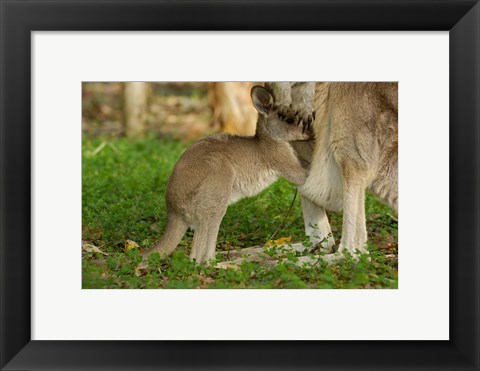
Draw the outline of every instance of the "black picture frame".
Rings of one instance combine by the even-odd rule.
[[[432,369],[478,370],[480,366],[479,321],[479,190],[480,20],[480,4],[471,0],[389,0],[331,0],[191,1],[119,0],[115,1],[41,0],[0,0],[1,49],[0,184],[0,284],[0,367],[5,370],[84,370],[223,369],[249,370],[258,369],[284,370],[343,369]],[[450,341],[201,341],[31,341],[31,334],[31,123],[31,32],[40,30],[93,30],[97,31],[140,30],[368,30],[413,30],[418,31],[441,30],[450,31],[450,200],[438,200],[450,206]]]

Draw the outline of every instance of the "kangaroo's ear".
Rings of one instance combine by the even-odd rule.
[[[273,107],[273,98],[271,94],[262,86],[254,86],[251,91],[251,96],[253,104],[256,110],[261,114],[268,115],[271,111]]]

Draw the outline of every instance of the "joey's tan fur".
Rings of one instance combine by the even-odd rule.
[[[163,237],[150,252],[157,251],[164,255],[171,254],[181,240],[188,227],[195,229],[190,257],[198,262],[207,262],[215,257],[215,248],[219,227],[229,204],[246,197],[255,195],[275,181],[278,177],[282,177],[298,185],[304,184],[308,172],[301,165],[289,141],[310,139],[312,135],[302,132],[302,128],[287,123],[279,119],[277,112],[273,110],[273,99],[266,89],[257,86],[252,89],[252,99],[259,114],[255,137],[243,137],[226,134],[214,135],[201,140],[185,151],[175,166],[168,183],[166,198],[168,223]]]
[[[305,91],[310,92],[315,84],[315,97],[314,102],[316,117],[312,125],[316,140],[313,150],[310,172],[305,184],[300,187],[306,232],[314,243],[322,242],[323,247],[329,249],[334,243],[327,217],[324,209],[337,210],[343,209],[343,227],[339,250],[347,249],[353,254],[356,250],[366,252],[367,233],[365,219],[365,190],[369,190],[390,206],[397,209],[398,193],[398,83],[349,83],[321,82],[319,83],[300,83],[309,86]],[[285,83],[280,83],[271,90],[275,97],[280,90],[280,98],[290,94],[290,87]],[[291,97],[292,105],[299,98]]]

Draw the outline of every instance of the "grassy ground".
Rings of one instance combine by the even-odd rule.
[[[140,252],[150,247],[162,235],[166,222],[165,198],[166,183],[174,164],[186,147],[180,142],[161,140],[152,137],[132,142],[124,139],[83,139],[83,176],[82,219],[83,257],[82,262],[83,288],[397,288],[398,283],[397,264],[397,223],[395,213],[368,194],[366,205],[370,260],[363,256],[358,262],[348,259],[333,265],[328,265],[319,259],[312,268],[295,266],[299,254],[289,252],[284,254],[280,263],[271,268],[252,262],[243,263],[239,269],[222,269],[196,264],[188,260],[187,256],[193,233],[189,230],[175,253],[168,259],[160,259],[157,253],[150,256],[148,269],[139,270]],[[255,197],[243,200],[229,207],[218,236],[217,251],[235,249],[265,244],[286,215],[295,192],[295,187],[282,179]],[[275,238],[288,237],[297,242],[304,240],[303,223],[299,198],[297,197],[290,215]],[[341,229],[341,214],[329,213],[334,237],[339,241]]]

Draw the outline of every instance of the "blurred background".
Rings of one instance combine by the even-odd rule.
[[[215,132],[227,132],[242,135],[254,135],[257,114],[250,100],[250,88],[257,83],[247,82],[83,82],[82,87],[82,132],[85,137],[117,137],[140,138],[152,133],[164,138],[191,141]]]

